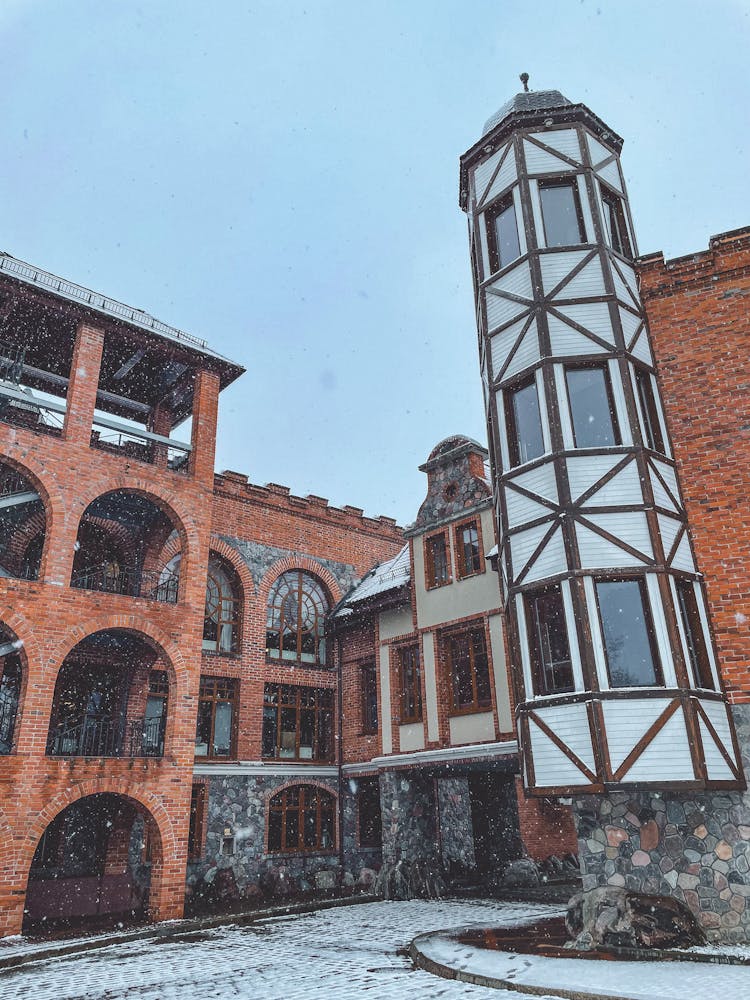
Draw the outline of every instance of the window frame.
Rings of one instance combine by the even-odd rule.
[[[493,673],[491,668],[488,638],[485,623],[481,621],[461,628],[448,631],[442,634],[440,638],[445,664],[449,693],[449,715],[454,716],[483,713],[494,710]],[[454,667],[456,660],[454,653],[454,644],[463,640],[468,640],[469,659],[472,687],[472,702],[461,705],[457,704],[455,696]],[[489,695],[487,700],[479,700],[478,692],[476,660],[477,654],[473,641],[477,636],[481,641],[481,652],[484,656],[487,676],[487,683]]]
[[[706,634],[694,582],[687,578],[675,577],[674,582],[677,599],[677,613],[681,622],[684,645],[687,649],[687,660],[692,676],[694,686],[701,690],[717,691],[709,649],[710,636]],[[692,607],[687,609],[683,595],[689,591]],[[710,679],[710,685],[704,682]],[[694,642],[697,634],[698,643]]]
[[[318,688],[305,685],[295,685],[272,682],[267,682],[264,686],[263,699],[263,718],[261,730],[261,760],[291,760],[301,763],[333,763],[335,759],[334,725],[335,693],[334,688]],[[295,743],[293,756],[281,754],[282,746],[282,711],[292,709],[295,713]],[[310,711],[314,712],[313,741],[310,757],[300,757],[302,711]],[[267,753],[265,747],[267,710],[275,709],[275,754]],[[324,713],[328,714],[329,736],[329,756],[320,756],[321,727],[325,724]],[[310,693],[315,696],[315,703],[311,706],[302,704],[303,695]],[[284,702],[284,692],[293,692],[295,700]],[[276,702],[266,700],[275,688]],[[328,704],[321,700],[321,695],[331,700]]]
[[[206,783],[201,781],[192,783],[189,819],[187,856],[189,861],[198,861],[203,857],[205,849],[205,832],[207,813],[208,788]]]
[[[563,365],[563,372],[573,445],[576,450],[596,450],[622,447],[623,439],[617,412],[609,364],[605,363],[582,362],[570,362]],[[614,440],[612,445],[579,445],[577,441],[576,426],[568,373],[575,371],[587,371],[601,371],[604,378],[605,394],[610,417]]]
[[[604,575],[593,578],[597,614],[600,631],[603,660],[606,673],[608,688],[615,691],[648,688],[665,688],[665,683],[663,666],[661,660],[646,580],[641,576]],[[637,583],[640,593],[647,638],[654,668],[654,682],[650,684],[613,685],[606,640],[606,635],[599,594],[598,585],[608,583]]]
[[[299,854],[332,854],[336,852],[338,841],[337,816],[337,798],[332,790],[313,784],[300,783],[283,787],[269,797],[266,812],[266,853],[282,855]],[[316,844],[312,846],[305,846],[305,815],[308,797],[313,793],[317,797],[315,814],[316,836]],[[297,813],[297,847],[286,846],[287,822],[289,813]],[[331,845],[322,846],[323,811],[330,812],[331,821]],[[281,815],[279,830],[279,845],[272,844],[272,815]],[[287,803],[287,797],[297,792],[297,803]],[[329,802],[324,803],[323,797],[327,798]]]
[[[532,677],[534,697],[554,696],[576,692],[575,677],[569,631],[564,598],[560,584],[554,584],[534,591],[523,592],[523,604]],[[559,596],[561,616],[565,626],[565,636],[568,649],[568,661],[570,665],[570,687],[549,690],[546,681],[549,672],[545,669],[544,653],[538,642],[537,620],[531,604],[553,593]],[[552,664],[557,661],[549,660]]]
[[[483,573],[485,568],[482,538],[481,517],[478,515],[456,524],[453,531],[456,557],[456,575],[458,580],[466,579]],[[476,559],[477,567],[467,569],[465,562],[465,551],[461,533],[473,526],[475,527],[477,548]]]
[[[489,262],[490,274],[494,274],[510,266],[523,256],[518,225],[518,216],[512,189],[494,201],[484,214]],[[502,262],[498,243],[497,220],[510,208],[513,212],[518,250],[517,255],[506,262]]]
[[[331,608],[330,596],[323,582],[312,572],[298,567],[280,573],[270,586],[266,603],[266,659],[272,663],[301,664],[308,668],[328,669],[327,658],[327,618]],[[288,580],[293,574],[297,574],[297,604],[298,610],[302,605],[302,597],[305,592],[303,585],[306,578],[313,582],[314,589],[308,593],[316,607],[315,630],[305,630],[299,612],[295,628],[296,641],[295,656],[284,656],[283,642],[284,628],[284,599],[279,603],[275,603],[283,581]],[[302,659],[303,635],[312,634],[315,638],[315,659]],[[278,619],[276,632],[277,638],[277,646],[273,651],[270,647],[269,639],[272,609]]]
[[[609,247],[621,256],[632,261],[634,256],[626,212],[624,198],[613,189],[599,180],[599,189],[602,207],[602,219],[604,231]],[[612,236],[611,227],[609,223],[608,207],[610,203],[614,206],[614,212],[618,226],[621,231],[618,235],[618,242],[622,245],[616,246]]]
[[[530,376],[503,388],[503,405],[508,453],[509,467],[513,469],[541,459],[547,452],[544,430],[544,419],[537,380],[535,371]],[[539,427],[542,444],[542,452],[530,458],[522,458],[521,454],[520,441],[514,403],[514,396],[532,386],[534,387],[539,418]]]
[[[395,647],[396,663],[396,676],[398,687],[399,724],[404,725],[419,723],[423,723],[422,674],[420,642],[413,642]],[[411,659],[410,667],[413,671],[410,682],[406,684],[406,656]],[[414,714],[407,711],[411,693],[415,709]]]
[[[452,569],[450,543],[447,530],[443,530],[425,536],[423,544],[426,589],[431,590],[452,584]],[[433,544],[439,540],[442,540],[443,550],[445,558],[445,578],[437,579],[434,557]]]
[[[203,622],[202,651],[218,655],[227,656],[238,653],[241,640],[241,589],[235,570],[224,560],[212,554],[209,560]],[[213,613],[209,613],[210,585],[213,581],[217,593],[216,618],[217,636],[215,640],[206,639],[205,634],[209,621],[213,621]],[[217,569],[226,578],[230,596],[226,595],[216,576]],[[223,631],[227,626],[231,628],[230,649],[223,646]],[[225,608],[229,612],[225,617]]]
[[[196,750],[198,746],[198,725],[200,724],[201,706],[205,704],[211,704],[211,731],[206,753],[195,755],[209,759],[230,760],[236,758],[236,741],[238,720],[239,692],[239,681],[235,678],[221,677],[200,674],[198,717],[196,721]],[[214,749],[214,741],[216,721],[216,712],[218,704],[229,704],[231,708],[230,731],[230,746],[227,754],[215,754]],[[224,685],[229,694],[220,694],[220,685]],[[207,690],[211,684],[212,690]]]
[[[639,421],[644,447],[663,455],[667,455],[666,444],[661,423],[658,403],[650,370],[640,365],[633,364],[632,368],[640,420]]]
[[[585,221],[582,209],[576,173],[565,177],[558,177],[540,178],[537,183],[539,195],[539,208],[546,249],[559,249],[583,245],[588,242]],[[550,244],[547,230],[542,193],[543,189],[558,188],[568,187],[572,190],[575,215],[578,224],[580,240],[574,243]]]
[[[360,690],[361,700],[362,735],[376,735],[379,730],[379,720],[378,673],[376,664],[374,660],[360,664],[359,669]]]

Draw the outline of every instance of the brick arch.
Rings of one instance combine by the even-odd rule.
[[[64,521],[64,508],[58,503],[53,503],[51,496],[45,485],[46,470],[42,464],[36,461],[33,454],[24,455],[24,462],[20,461],[3,452],[0,456],[0,463],[4,464],[28,480],[37,492],[43,506],[43,515],[41,528],[45,535],[40,568],[39,579],[44,579],[48,545],[52,532],[52,527],[58,516]],[[38,519],[41,515],[34,515],[27,523],[33,522],[38,527]],[[32,540],[32,536],[25,532],[24,537],[26,546]]]
[[[32,626],[19,614],[13,610],[12,606],[0,607],[0,632],[10,634],[12,641],[20,641],[21,645],[17,652],[21,661],[21,685],[13,737],[13,752],[18,753],[25,727],[25,717],[26,698],[31,668],[41,669],[43,662],[41,649],[37,642]]]
[[[274,563],[265,573],[258,588],[258,599],[260,606],[265,608],[270,590],[274,582],[284,573],[291,570],[303,570],[318,578],[324,585],[330,597],[331,609],[341,600],[342,594],[338,583],[329,570],[316,560],[306,555],[291,555],[283,558]]]
[[[15,870],[16,866],[16,851],[11,826],[4,813],[0,812],[0,870]]]
[[[301,774],[291,778],[279,785],[265,791],[263,797],[265,807],[267,808],[271,799],[281,792],[288,788],[300,786],[313,786],[327,792],[338,802],[339,796],[338,790],[331,787],[318,778],[310,777],[308,778]]]
[[[256,593],[256,584],[248,567],[238,551],[218,536],[212,533],[209,545],[209,554],[214,553],[220,556],[228,562],[239,578],[243,591],[243,598],[245,602]]]
[[[334,830],[335,848],[325,850],[332,853],[339,849],[342,834],[339,818],[339,795],[338,791],[316,778],[305,778],[303,774],[286,781],[279,785],[266,791],[263,796],[264,828],[264,836],[263,845],[265,854],[278,854],[279,852],[269,852],[269,835],[270,803],[272,798],[289,788],[304,786],[317,788],[327,793],[332,797],[334,804]],[[280,853],[292,855],[299,853],[292,851],[284,851]]]

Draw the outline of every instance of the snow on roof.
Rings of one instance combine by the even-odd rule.
[[[381,564],[368,574],[346,599],[341,609],[337,613],[337,617],[350,613],[351,605],[360,603],[379,595],[399,588],[409,583],[410,579],[410,563],[409,546],[407,542],[394,558]]]

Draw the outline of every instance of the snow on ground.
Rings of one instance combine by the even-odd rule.
[[[474,924],[512,925],[560,912],[560,907],[492,901],[448,901],[434,902],[419,901],[361,904],[284,918],[276,918],[243,927],[229,926],[206,931],[200,941],[172,941],[156,938],[122,944],[72,957],[46,960],[14,970],[0,971],[0,1000],[125,1000],[317,1000],[359,1000],[366,995],[378,1000],[495,1000],[499,997],[521,1000],[528,994],[504,992],[442,979],[412,968],[410,960],[396,953],[420,933]]]

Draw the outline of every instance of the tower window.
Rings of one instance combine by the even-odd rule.
[[[602,185],[600,188],[603,207],[604,224],[608,242],[615,251],[631,259],[632,253],[622,198]]]
[[[507,266],[521,255],[515,207],[512,194],[509,194],[489,210],[486,214],[488,245],[490,259],[490,269],[492,273],[498,271]]]
[[[653,385],[652,377],[648,371],[636,366],[634,370],[636,388],[641,411],[643,436],[646,447],[659,452],[664,452],[664,443]]]
[[[653,627],[648,609],[643,580],[627,580],[597,581],[596,588],[610,685],[614,688],[637,687],[662,685],[663,681],[655,652]]]
[[[518,388],[505,393],[505,414],[511,467],[522,464],[542,456],[545,450],[536,380],[532,379]]]
[[[575,444],[576,448],[597,448],[614,446],[621,443],[608,371],[603,367],[566,367],[565,371]]]
[[[540,593],[525,595],[525,604],[534,678],[534,693],[538,695],[548,695],[573,691],[574,687],[570,649],[562,595],[559,586]]]
[[[715,689],[704,632],[698,605],[695,587],[691,581],[680,579],[675,581],[679,610],[688,649],[689,658],[696,686],[711,690]]]
[[[577,187],[575,181],[563,180],[539,182],[539,190],[546,247],[556,247],[580,244],[585,242],[585,229]]]
[[[425,541],[425,558],[427,587],[430,589],[450,583],[449,556],[445,532],[428,537]]]

